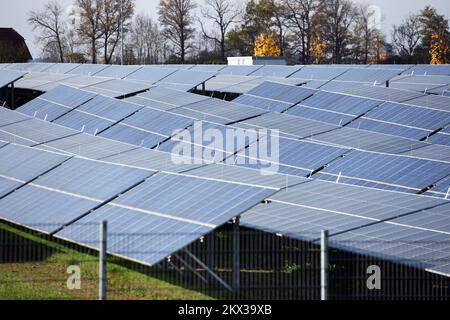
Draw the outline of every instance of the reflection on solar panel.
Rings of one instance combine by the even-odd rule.
[[[148,232],[148,227],[153,228],[155,235],[136,242],[131,258],[149,264],[155,264],[167,256],[181,249],[191,242],[218,226],[223,224],[261,201],[265,197],[273,193],[272,190],[182,176],[158,173],[143,183],[101,209],[97,211],[95,215],[89,215],[78,222],[82,224],[108,218],[113,229],[123,234],[132,233],[139,233],[139,229]],[[58,236],[82,243],[99,237],[93,232],[87,237],[81,237],[76,224],[58,233]],[[113,243],[110,248],[112,252],[120,255],[123,245]],[[233,201],[233,206],[229,206],[229,200]],[[212,204],[208,199],[215,199]],[[142,253],[145,247],[146,254]],[[129,248],[125,251],[129,253]]]
[[[397,124],[388,122],[384,122],[370,119],[364,117],[356,120],[349,124],[348,127],[356,128],[369,131],[387,134],[398,136],[411,139],[419,140],[427,136],[431,131],[416,128]]]
[[[292,103],[286,103],[272,100],[253,96],[245,94],[244,94],[233,100],[233,102],[263,109],[267,111],[280,112],[282,112],[286,110],[291,107]]]
[[[371,151],[395,154],[405,153],[418,148],[424,147],[426,143],[415,140],[403,138],[396,136],[388,135],[345,127],[321,134],[316,135],[310,139],[312,140],[342,146]],[[430,154],[428,158],[433,156]]]
[[[227,163],[262,170],[269,170],[275,168],[281,173],[289,174],[306,177],[314,171],[344,155],[348,150],[341,148],[324,145],[297,140],[284,138],[279,138],[279,161],[270,161],[268,156],[266,160],[262,154],[259,159],[255,159],[251,153],[252,149],[250,148],[242,151],[235,156],[227,160]],[[260,143],[267,146],[268,150],[272,150],[271,145],[273,137],[260,139]]]
[[[121,79],[125,78],[130,75],[142,68],[139,66],[125,66],[111,65],[106,68],[95,74],[95,76],[100,77],[108,77]]]
[[[209,99],[190,104],[185,106],[181,108],[198,112],[208,115],[225,119],[229,120],[228,123],[232,123],[257,116],[268,112],[261,109],[226,101],[221,100],[217,99]],[[177,112],[177,109],[172,111]]]
[[[303,67],[299,66],[284,66],[268,65],[264,65],[263,67],[257,70],[250,75],[255,76],[266,76],[273,77],[284,78],[288,77],[298,71]]]
[[[421,95],[423,96],[410,100],[408,100],[407,103],[412,105],[429,108],[439,110],[450,112],[450,98],[445,96],[427,95]]]
[[[311,240],[316,239],[321,230],[328,229],[331,235],[338,232],[344,232],[372,224],[382,220],[395,218],[406,214],[410,214],[444,204],[445,202],[440,200],[418,196],[357,187],[319,181],[315,180],[296,186],[275,194],[269,198],[270,204],[261,204],[250,210],[243,216],[241,222],[246,226],[266,231],[279,233],[290,236],[298,237],[303,235]]]
[[[286,188],[309,181],[308,179],[300,177],[280,174],[268,175],[261,175],[260,171],[242,167],[219,164],[212,164],[204,166],[191,170],[186,174],[195,176],[222,180],[226,181],[242,183],[271,188]]]
[[[229,65],[217,72],[221,75],[228,75],[245,76],[254,75],[252,74],[263,67],[261,66],[237,66]]]
[[[382,103],[380,101],[374,100],[340,94],[328,92],[317,92],[316,94],[306,99],[306,100],[301,103],[306,106],[321,109],[328,111],[333,111],[355,116],[361,115],[367,112]]]
[[[54,121],[55,123],[88,133],[93,134],[99,133],[141,109],[142,107],[134,104],[128,103],[112,98],[97,96],[91,100]]]
[[[310,66],[309,66],[306,66],[297,72],[290,76],[290,78],[297,78],[307,80],[331,80],[337,77],[347,71],[347,68],[335,67]]]
[[[208,91],[216,91],[220,92],[224,90],[229,87],[260,78],[260,77],[249,76],[235,75],[222,74],[218,74],[218,75],[205,82],[205,89]]]
[[[197,65],[193,67],[188,70],[197,71],[216,72],[217,72],[227,67],[225,66],[227,65]]]
[[[258,117],[243,121],[240,123],[247,125],[251,125],[257,128],[266,128],[274,130],[278,130],[282,133],[293,136],[297,138],[303,138],[308,137],[333,130],[338,129],[339,127],[316,121],[309,120],[284,114],[278,114],[268,113]]]
[[[450,66],[446,65],[442,66],[428,65],[417,65],[412,67],[412,68],[405,71],[404,74],[423,75],[441,75],[450,76]]]
[[[176,69],[162,68],[147,66],[145,66],[130,74],[125,79],[143,81],[148,82],[152,84],[157,82],[165,78],[171,74],[177,71]]]
[[[226,222],[231,218],[239,215],[250,207],[258,203],[267,196],[273,193],[273,190],[236,184],[232,184],[216,181],[176,175],[163,173],[158,173],[145,182],[112,202],[115,204],[136,207],[141,209],[174,216],[183,219],[195,220],[210,224],[220,225]],[[213,203],[207,199],[214,199]],[[230,200],[233,206],[229,206]]]
[[[45,69],[45,72],[50,73],[58,73],[62,74],[67,73],[71,71],[80,66],[80,64],[66,63],[58,63],[51,65],[49,68]]]
[[[148,90],[152,85],[137,82],[133,82],[129,80],[122,80],[117,79],[113,80],[110,80],[86,87],[83,89],[93,92],[107,96],[117,98],[127,96],[127,95],[139,93]]]
[[[16,83],[16,87],[26,89],[31,89],[40,91],[44,91],[48,89],[52,89],[62,82],[74,76],[73,75],[63,74],[41,73],[30,73]]]
[[[346,183],[370,186],[373,183],[384,183],[388,185],[403,187],[412,190],[419,191],[431,185],[447,176],[450,172],[450,163],[427,160],[417,158],[365,152],[358,151],[354,151],[344,157],[334,162],[321,172],[334,175],[335,179],[341,174],[342,175],[341,182]],[[350,181],[353,179],[358,181]]]
[[[16,63],[9,65],[6,69],[19,71],[30,72],[42,72],[46,71],[49,67],[53,66],[56,64],[48,63]]]
[[[358,85],[342,90],[330,90],[332,91],[341,92],[339,93],[349,94],[362,97],[370,98],[384,101],[397,102],[404,102],[416,98],[423,96],[423,94],[413,92],[404,90],[401,90],[370,85]]]
[[[366,115],[365,117],[372,119],[390,122],[413,127],[431,130],[435,130],[444,126],[450,123],[450,113],[439,111],[433,109],[421,108],[404,104],[385,103],[380,106]]]
[[[450,135],[446,134],[438,133],[434,135],[433,135],[427,139],[427,143],[428,142],[435,144],[450,146]]]
[[[29,117],[18,112],[15,112],[5,108],[0,108],[0,128],[6,125],[22,121],[29,120]]]
[[[368,69],[366,68],[362,69],[352,68],[347,71],[333,80],[342,81],[350,81],[372,83],[376,82],[378,83],[382,83],[392,79],[397,76],[400,72],[399,70],[387,69]]]
[[[83,75],[92,76],[101,71],[109,67],[108,65],[94,64],[84,64],[80,65],[74,69],[68,72],[66,74]]]
[[[294,104],[298,103],[310,97],[316,93],[316,91],[311,89],[301,88],[303,87],[290,86],[278,83],[272,82],[264,82],[259,86],[249,91],[248,94],[254,96],[270,99],[278,101],[283,102]]]
[[[158,82],[157,85],[164,87],[168,87],[174,89],[188,91],[196,87],[210,79],[215,75],[215,73],[207,72],[196,71],[184,70],[179,70],[169,75]]]
[[[47,122],[35,119],[31,119],[24,121],[2,127],[1,130],[8,133],[24,139],[28,139],[35,142],[35,144],[39,144],[74,135],[78,134],[80,132],[68,128],[57,125],[53,125]]]
[[[49,121],[52,121],[57,118],[95,97],[95,94],[65,86],[58,86],[58,87],[46,93],[17,109],[20,112],[41,119],[45,119]]]
[[[210,99],[208,97],[177,90],[166,88],[157,87],[147,92],[138,95],[137,97],[141,97],[149,100],[170,105],[172,108],[190,104],[197,102]]]
[[[2,145],[0,155],[0,175],[26,181],[33,179],[67,160],[69,158],[60,154],[43,152],[30,148],[14,145],[8,145],[4,146],[3,142]]]

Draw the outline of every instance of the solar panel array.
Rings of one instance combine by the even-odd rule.
[[[330,229],[332,247],[385,258],[450,275],[448,241],[450,209],[447,198],[450,185],[450,100],[445,95],[422,89],[438,90],[448,85],[446,67],[410,66],[299,66],[289,67],[267,66],[240,67],[222,66],[117,66],[41,64],[4,66],[10,70],[27,73],[29,84],[48,92],[19,108],[19,112],[0,109],[0,141],[0,175],[0,213],[3,219],[26,226],[45,225],[40,230],[87,246],[98,239],[97,230],[79,233],[83,225],[109,219],[111,229],[121,233],[162,232],[166,234],[133,242],[133,251],[127,255],[124,246],[118,243],[112,246],[111,253],[151,265],[155,264],[236,216],[241,216],[244,226],[316,242],[321,229]],[[230,149],[219,141],[205,140],[196,130],[197,126],[222,134],[236,132],[250,134]],[[203,83],[208,91],[245,93],[231,102],[187,92]],[[276,158],[260,159],[251,152],[261,144],[277,150]],[[174,164],[173,152],[185,147],[191,151],[181,164]],[[75,85],[50,88],[64,81]],[[220,155],[207,161],[199,161],[206,155]],[[418,240],[416,247],[401,239]],[[243,129],[263,130],[253,135]],[[185,135],[191,138],[180,143],[179,138]],[[393,85],[388,89],[381,84],[387,81]],[[420,243],[433,238],[433,245]]]

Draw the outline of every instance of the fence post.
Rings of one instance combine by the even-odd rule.
[[[322,230],[321,235],[321,248],[320,246],[321,252],[321,300],[328,300],[328,270],[329,266],[328,259],[328,231],[326,230]]]
[[[106,268],[107,248],[107,221],[104,220],[100,225],[100,244],[99,267],[99,300],[107,300],[107,295],[106,293],[107,289],[107,272]]]
[[[239,293],[240,289],[240,217],[236,217],[234,220],[233,227],[233,266],[232,270],[233,270],[232,274],[233,278],[233,289],[235,293]]]

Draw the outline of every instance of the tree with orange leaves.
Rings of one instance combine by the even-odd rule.
[[[255,41],[254,50],[254,55],[257,57],[276,57],[280,56],[281,52],[280,48],[277,42],[277,35],[273,32],[267,35],[261,34],[260,35]]]

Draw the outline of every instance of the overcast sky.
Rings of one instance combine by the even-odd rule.
[[[35,41],[35,36],[27,22],[27,12],[33,9],[39,9],[49,0],[0,0],[0,27],[12,27],[22,34],[26,41],[34,57],[39,56],[39,46]],[[392,25],[401,22],[402,18],[412,12],[417,11],[427,5],[431,5],[438,9],[439,12],[450,18],[450,0],[429,0],[425,1],[411,0],[354,0],[357,2],[379,6],[383,19],[382,29],[389,33]],[[157,16],[156,10],[159,0],[136,0],[136,13],[145,12],[156,18]],[[69,10],[73,0],[57,0],[65,7]],[[202,4],[204,0],[196,0],[198,4]],[[245,0],[237,1],[242,2]]]

